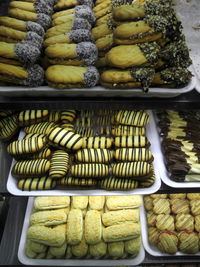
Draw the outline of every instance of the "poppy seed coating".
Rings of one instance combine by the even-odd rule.
[[[26,36],[23,42],[28,43],[37,47],[40,49],[41,49],[43,41],[43,38],[36,33],[34,32],[28,31],[30,32],[27,32]]]
[[[85,5],[79,5],[75,7],[75,17],[79,18],[83,18],[87,20],[92,24],[94,24],[94,23],[96,20],[96,18],[93,12],[90,7],[89,7]]]
[[[79,5],[86,5],[92,8],[94,5],[93,0],[79,0],[77,1],[81,4]]]
[[[28,75],[28,78],[25,80],[23,85],[29,86],[30,87],[34,87],[42,85],[44,81],[44,71],[42,67],[41,67],[37,64],[34,65],[27,68]]]
[[[76,18],[73,22],[72,30],[81,29],[86,29],[91,30],[91,25],[87,20],[80,18]]]
[[[81,58],[79,59],[84,60],[84,62],[87,66],[94,65],[98,57],[98,50],[95,44],[94,44],[90,42],[82,42],[78,44],[77,45],[77,50],[76,48],[77,55]]]
[[[53,12],[53,8],[46,3],[45,1],[41,0],[34,3],[35,10],[36,8],[37,13],[43,13],[47,15],[51,15]]]
[[[84,86],[87,87],[91,87],[95,86],[98,82],[100,77],[98,70],[97,71],[96,67],[92,66],[90,66],[86,69],[88,70],[84,73]]]
[[[31,45],[28,43],[17,43],[15,46],[15,54],[16,54],[19,61],[25,64],[32,64],[36,62],[39,59],[40,55],[40,50],[35,46]]]
[[[35,22],[39,23],[46,31],[51,25],[51,18],[47,15],[43,13],[38,13],[37,16],[37,21]]]
[[[31,21],[27,21],[26,24],[27,31],[31,31],[34,32],[43,37],[45,32],[44,31],[43,27],[39,24]]]
[[[83,29],[76,29],[78,30],[74,30],[68,33],[68,35],[71,41],[75,43],[86,42],[94,42],[94,38],[89,30]]]

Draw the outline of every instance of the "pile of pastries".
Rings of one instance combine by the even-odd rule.
[[[178,182],[196,182],[200,181],[200,148],[198,138],[199,140],[200,129],[199,125],[200,119],[199,111],[181,111],[168,110],[164,111],[157,112],[158,122],[160,129],[160,135],[162,138],[162,148],[165,156],[167,169],[169,172],[170,178]]]
[[[148,187],[153,184],[155,179],[153,167],[153,156],[150,150],[150,143],[146,135],[146,126],[149,122],[150,118],[146,111],[126,110],[112,111],[108,110],[92,111],[83,111],[69,110],[59,111],[37,110],[27,110],[16,113],[2,112],[6,117],[0,120],[0,135],[2,140],[9,140],[21,130],[25,133],[18,140],[10,141],[7,150],[10,155],[14,157],[16,161],[12,167],[12,176],[17,179],[18,188],[22,190],[47,190],[55,188],[57,186],[61,188],[72,187],[79,188],[86,187],[101,188],[109,190],[130,190],[143,187]]]
[[[141,196],[80,196],[66,197],[57,196],[55,197],[35,197],[34,202],[33,211],[30,217],[30,224],[28,229],[25,250],[27,257],[37,259],[119,259],[135,258],[139,254],[141,243],[141,235],[139,209],[141,205]]]
[[[16,84],[28,86],[38,86],[44,84],[44,80],[49,86],[61,89],[69,88],[92,87],[98,84],[108,88],[143,88],[146,93],[149,87],[182,87],[189,83],[192,75],[187,69],[191,63],[188,50],[182,30],[181,22],[177,18],[172,6],[172,0],[138,0],[134,1],[126,0],[36,0],[24,0],[10,2],[7,16],[0,16],[0,67],[0,81],[7,85]]]
[[[174,254],[179,251],[188,254],[194,254],[200,252],[200,193],[180,193],[178,194],[155,194],[144,197],[144,204],[146,212],[146,216],[148,228],[148,235],[149,243],[154,246],[163,253]]]

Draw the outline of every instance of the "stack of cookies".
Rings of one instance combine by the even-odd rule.
[[[6,141],[12,138],[21,128],[26,133],[22,140],[13,141],[9,144],[7,149],[8,153],[14,157],[16,162],[12,168],[12,174],[18,181],[18,187],[22,190],[47,190],[55,188],[56,185],[61,188],[80,188],[88,187],[101,188],[109,190],[130,190],[140,187],[150,187],[154,182],[154,173],[152,165],[153,157],[149,149],[150,144],[146,136],[146,126],[149,122],[149,115],[144,111],[129,110],[111,111],[107,110],[103,111],[85,111],[67,110],[59,111],[37,110],[26,110],[18,113],[2,112],[2,116],[8,116],[0,120],[0,132],[2,139]]]
[[[51,24],[51,19],[50,17],[53,11],[53,6],[54,0],[43,0],[29,1],[26,0],[22,1],[12,1],[9,3],[8,16],[1,16],[0,19],[0,71],[1,81],[9,85],[14,83],[15,84],[30,86],[37,86],[42,85],[44,78],[44,70],[37,64],[40,57],[43,40],[45,32]]]
[[[188,49],[185,42],[180,21],[177,20],[171,1],[159,0],[151,0],[140,3],[131,3],[132,1],[122,1],[112,0],[112,17],[109,16],[109,23],[98,26],[100,34],[102,29],[101,39],[96,41],[98,49],[104,54],[99,53],[105,58],[99,58],[98,66],[107,68],[102,70],[100,82],[102,86],[112,88],[135,88],[142,87],[146,93],[150,86],[165,87],[179,87],[183,86],[189,82],[191,78],[191,73],[186,69],[191,63]]]
[[[171,179],[177,181],[184,182],[196,182],[200,181],[200,159],[199,155],[200,148],[198,139],[200,131],[199,124],[200,119],[198,111],[192,111],[191,113],[187,111],[179,111],[168,110],[161,112],[157,113],[159,121],[158,124],[160,128],[160,134],[163,138],[162,143],[162,147],[165,155],[166,161],[167,170],[169,171]]]
[[[181,193],[179,194],[155,194],[148,196],[144,196],[144,204],[146,211],[148,230],[149,243],[154,246],[158,248],[161,252],[170,254],[174,254],[178,251],[188,254],[194,254],[200,252],[199,242],[200,234],[200,194],[196,193],[191,193],[185,194]]]
[[[46,33],[44,42],[46,59],[51,66],[46,69],[46,79],[49,86],[64,89],[64,88],[81,87],[91,87],[95,86],[99,79],[99,75],[97,70],[94,66],[98,56],[98,52],[96,46],[93,42],[94,40],[90,30],[95,21],[95,17],[92,11],[93,1],[91,0],[79,0],[75,1],[67,0],[59,0],[54,6],[54,13],[52,16],[52,26]]]
[[[141,198],[138,196],[117,196],[113,197],[97,196],[85,196],[63,197],[55,196],[57,197],[37,197],[34,201],[34,209],[30,219],[30,225],[27,234],[26,246],[25,250],[27,257],[37,259],[115,259],[120,259],[135,258],[139,253],[141,244],[140,227],[139,208],[141,205]]]

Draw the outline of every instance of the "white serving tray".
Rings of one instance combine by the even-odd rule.
[[[28,201],[26,212],[23,225],[21,237],[19,245],[18,254],[18,258],[21,263],[27,265],[40,265],[51,266],[112,266],[129,265],[133,266],[138,265],[144,260],[145,256],[144,248],[143,248],[142,243],[141,241],[141,246],[140,251],[137,257],[130,259],[114,260],[108,259],[110,260],[106,260],[80,259],[50,259],[52,260],[46,259],[31,259],[26,256],[25,251],[25,247],[27,231],[29,226],[29,219],[32,212],[33,207],[34,199],[33,197],[30,197]]]
[[[196,89],[200,94],[200,47],[199,49],[200,42],[200,16],[199,18],[200,10],[200,4],[199,0],[174,0],[176,12],[178,17],[179,17],[182,22],[183,27],[183,31],[185,35],[187,44],[190,49],[190,56],[193,62],[194,73],[197,80]],[[199,29],[194,29],[194,27],[198,27]]]
[[[150,255],[155,256],[161,256],[159,257],[168,256],[166,257],[172,256],[170,257],[177,256],[200,256],[200,252],[195,254],[187,254],[179,251],[174,254],[163,253],[156,247],[150,244],[148,238],[148,227],[146,217],[146,212],[143,204],[140,209],[141,209],[140,215],[140,219],[142,227],[142,237],[143,245],[145,249]]]
[[[11,173],[12,168],[16,161],[13,159],[10,170],[7,183],[7,189],[11,194],[19,196],[35,196],[42,195],[40,196],[55,195],[67,195],[71,196],[76,195],[120,195],[129,194],[133,195],[144,194],[151,194],[159,190],[161,183],[160,177],[158,169],[159,169],[160,161],[159,155],[157,151],[157,148],[159,144],[159,139],[155,136],[156,128],[155,123],[153,117],[152,112],[149,111],[151,121],[147,127],[147,136],[151,144],[151,151],[154,157],[154,161],[153,163],[155,175],[155,180],[154,184],[150,187],[146,188],[140,188],[131,190],[123,191],[113,191],[115,190],[110,191],[102,189],[79,189],[75,190],[73,189],[69,189],[65,186],[51,190],[43,190],[27,191],[23,191],[17,188],[17,178],[14,178]],[[21,131],[18,139],[22,139],[25,134]]]
[[[200,187],[200,182],[177,182],[170,179],[170,172],[167,171],[165,163],[165,157],[162,151],[161,143],[162,139],[159,135],[159,126],[156,126],[156,122],[155,121],[159,121],[154,113],[155,120],[154,118],[155,128],[154,127],[155,131],[156,139],[160,140],[161,141],[156,144],[158,145],[156,149],[159,155],[159,163],[160,161],[159,167],[159,171],[161,180],[167,185],[171,187],[178,188],[196,188]]]

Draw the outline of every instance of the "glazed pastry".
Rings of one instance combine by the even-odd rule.
[[[65,209],[59,209],[55,210],[40,211],[33,213],[30,218],[30,225],[41,224],[39,225],[49,226],[53,226],[66,223],[67,219],[67,215]]]
[[[105,164],[101,164],[90,163],[86,164],[80,164],[72,165],[71,172],[72,175],[76,177],[81,177],[85,178],[89,177],[94,178],[100,178],[107,177],[109,174],[109,166]]]
[[[80,209],[71,209],[68,215],[67,224],[67,243],[69,243],[71,245],[76,245],[80,243],[82,239],[83,233],[83,217],[82,213]]]
[[[75,159],[80,162],[84,162],[89,163],[87,162],[96,163],[109,163],[112,159],[112,155],[113,155],[112,151],[105,149],[81,149],[83,150],[79,150],[75,155]]]
[[[125,242],[120,241],[116,242],[108,243],[108,252],[109,256],[113,258],[113,259],[117,259],[122,257],[124,252],[124,243]]]
[[[109,210],[115,210],[128,209],[132,209],[140,207],[142,204],[142,200],[140,196],[134,195],[136,196],[123,196],[123,198],[120,196],[111,196],[107,199],[106,204],[106,205]]]
[[[138,182],[132,179],[118,178],[110,177],[108,178],[102,179],[100,183],[100,187],[107,190],[132,190],[136,188],[138,188]]]
[[[50,162],[49,177],[54,178],[60,178],[64,177],[67,173],[68,169],[69,156],[67,152],[60,150],[58,150],[54,152]]]
[[[83,144],[82,147],[85,148],[95,148],[95,149],[99,148],[103,149],[108,148],[106,149],[111,148],[112,144],[112,140],[111,138],[95,136],[95,137],[84,138],[83,140]]]
[[[25,129],[23,129],[25,133],[31,133],[46,134],[50,131],[50,129],[54,128],[56,125],[55,123],[51,122],[43,122],[35,124],[34,124],[24,128]]]
[[[186,197],[186,193],[179,193],[177,194],[169,194],[169,198],[172,199],[185,199]]]
[[[121,110],[115,115],[115,119],[116,123],[120,124],[136,126],[142,127],[146,126],[149,122],[150,119],[148,114],[144,111],[137,111]]]
[[[112,135],[117,136],[130,136],[145,135],[146,131],[147,130],[143,127],[137,127],[125,125],[116,125],[118,126],[114,126],[112,130]]]
[[[92,31],[92,35],[94,36],[95,40],[96,40],[105,36],[109,34],[113,34],[111,33],[113,32],[111,28],[110,29],[107,23],[104,24],[102,24],[93,28]]]
[[[6,141],[10,139],[17,133],[19,128],[18,121],[18,115],[13,115],[11,116],[10,116],[0,120],[0,138],[1,140]]]
[[[153,199],[149,196],[144,196],[143,198],[145,210],[148,211],[152,211],[153,207]]]
[[[47,4],[46,1],[43,0],[37,1],[34,3],[32,3],[24,1],[20,1],[16,0],[18,1],[11,1],[9,4],[9,8],[15,8],[20,9],[22,10],[31,12],[36,13],[43,13],[50,16],[53,12],[53,11],[52,7]]]
[[[148,211],[146,215],[147,219],[147,222],[148,226],[152,226],[152,227],[156,226],[157,219],[157,215],[151,211],[149,211],[149,213]]]
[[[65,241],[62,246],[58,247],[49,247],[49,251],[52,256],[55,257],[57,258],[55,259],[60,259],[64,258],[65,252],[67,248],[67,242]]]
[[[82,178],[66,177],[65,177],[61,179],[60,184],[63,185],[69,186],[84,187],[96,187],[97,185],[97,179],[85,178],[87,179]]]
[[[97,244],[93,245],[91,245],[89,247],[89,251],[92,257],[96,259],[100,259],[105,256],[106,256],[107,250],[107,243],[106,243],[102,241]]]
[[[197,233],[190,231],[183,231],[178,234],[179,242],[179,250],[184,253],[189,254],[194,254],[198,252],[199,250],[199,239]]]
[[[91,0],[58,0],[56,4],[54,6],[54,10],[57,10],[68,9],[77,5],[87,5],[89,7],[93,7],[93,1]]]
[[[52,24],[53,26],[65,23],[75,18],[80,18],[88,20],[89,23],[92,24],[94,23],[96,19],[94,14],[90,8],[86,5],[79,5],[72,9],[64,10],[53,14],[53,19]]]
[[[59,127],[54,127],[56,128],[52,128],[48,133],[48,139],[51,144],[57,146],[64,148],[73,150],[77,150],[81,148],[83,141],[82,137],[79,135],[61,128]]]
[[[93,41],[93,37],[91,34],[90,30],[84,29],[76,29],[78,30],[73,30],[67,33],[62,34],[47,38],[43,43],[44,47],[49,47],[47,46],[58,44],[70,44],[84,42],[91,42]]]
[[[125,177],[129,178],[139,177],[143,176],[143,177],[148,175],[152,173],[151,165],[146,162],[143,162],[140,161],[136,162],[129,162],[117,163],[113,164],[112,171],[113,175],[114,175],[117,177]]]
[[[99,212],[95,210],[89,210],[91,211],[87,211],[85,218],[85,239],[88,244],[93,245],[97,244],[97,243],[101,242],[102,234],[102,229],[101,216]]]
[[[155,246],[157,245],[160,231],[156,228],[154,227],[149,227],[148,230],[148,237],[149,243]]]
[[[18,188],[23,191],[43,190],[49,190],[54,189],[56,185],[56,181],[55,180],[50,178],[47,175],[46,177],[36,178],[32,178],[20,179],[18,183]]]
[[[174,199],[170,201],[171,203],[171,207],[172,213],[177,214],[182,213],[184,214],[188,214],[190,211],[189,206],[189,202],[187,200],[183,199]]]
[[[6,16],[0,16],[0,25],[4,26],[17,30],[24,32],[30,32],[28,31],[34,32],[41,36],[42,38],[44,35],[44,31],[43,27],[39,24],[34,22],[28,21],[19,20],[17,19]]]
[[[168,231],[164,230],[166,231],[161,231],[158,238],[158,242],[157,244],[158,248],[161,252],[171,254],[175,254],[177,252],[178,248],[178,239],[175,233]]]
[[[27,126],[31,124],[35,124],[42,121],[46,120],[49,113],[48,110],[24,110],[26,111],[21,111],[19,114],[18,121],[19,119],[19,125],[22,126]]]
[[[88,251],[88,247],[89,247],[87,243],[86,242],[84,235],[83,236],[83,237],[80,243],[76,245],[72,246],[72,253],[75,257],[79,259],[80,258],[81,258],[85,257]]]
[[[199,201],[200,197],[200,193],[187,193],[187,197],[189,200],[198,199]]]
[[[161,230],[165,230],[174,231],[175,229],[174,221],[174,217],[170,215],[161,214],[156,217],[156,225],[157,229]]]
[[[55,228],[52,228],[40,225],[33,225],[29,227],[27,234],[27,238],[33,241],[46,245],[50,246],[54,246],[58,247],[62,245],[65,241],[66,229],[66,225],[60,225]]]
[[[15,163],[12,169],[12,174],[14,177],[21,178],[36,177],[40,177],[47,173],[50,167],[50,161],[49,161],[45,159],[37,159],[35,160],[27,160],[19,161]]]
[[[1,81],[11,84],[16,84],[31,87],[35,87],[39,86],[43,84],[44,76],[44,72],[42,68],[39,65],[35,64],[31,66],[24,66],[24,67],[7,64],[0,63],[0,75]]]
[[[30,52],[30,54],[32,49],[33,49],[32,53],[31,55],[37,59],[39,59],[35,57],[38,56],[38,49],[41,49],[43,40],[43,37],[34,32],[29,31],[27,32],[20,31],[15,29],[4,26],[0,26],[0,37],[2,49],[2,53],[1,56],[3,56],[5,52],[5,58],[18,59],[20,59],[22,63],[26,62],[25,60],[26,58],[30,60],[28,56],[28,52]],[[10,44],[8,48],[4,47],[4,43]],[[27,44],[33,46],[28,51],[28,48]],[[25,59],[22,58],[24,57]]]
[[[136,254],[137,256],[140,250],[141,244],[141,237],[137,237],[137,238],[132,239],[124,242],[124,246],[125,252],[129,253],[132,257],[136,257]]]
[[[156,43],[152,42],[153,43],[148,43],[133,45],[120,45],[113,48],[106,54],[106,59],[109,65],[115,67],[124,69],[129,67],[140,66],[147,63],[152,64],[156,63],[158,59],[159,47]],[[149,51],[154,51],[150,53],[149,52]],[[134,57],[132,56],[134,53]],[[123,52],[126,51],[126,53]]]
[[[145,148],[119,148],[121,149],[116,149],[114,155],[115,159],[119,161],[144,161],[149,162],[149,163],[153,161],[153,156],[150,150]]]
[[[88,205],[88,196],[73,196],[71,197],[72,201],[71,207],[74,209],[77,209],[86,210]]]
[[[60,209],[64,208],[69,207],[70,203],[70,197],[66,196],[58,196],[60,197],[54,196],[51,196],[47,197],[36,197],[34,201],[34,208],[37,210],[43,210],[56,209]]]
[[[134,222],[138,222],[139,220],[139,209],[126,209],[128,210],[123,210],[113,211],[107,212],[102,215],[102,221],[105,226],[111,226],[111,225],[123,223],[131,221]]]
[[[99,211],[103,210],[105,202],[105,196],[89,196],[89,208],[93,210],[97,210]]]
[[[46,30],[50,27],[51,23],[51,18],[47,15],[43,13],[36,13],[19,9],[20,8],[9,8],[8,11],[8,15],[11,17],[21,20],[26,21],[30,21],[35,22],[39,24]]]
[[[30,240],[27,240],[29,244],[30,249],[34,252],[37,253],[42,253],[46,252],[47,248],[47,246]]]
[[[104,228],[103,229],[103,238],[105,242],[113,242],[129,240],[138,237],[140,234],[140,225],[137,223],[132,223],[128,222],[130,223],[123,223],[118,225],[114,225]]]
[[[85,65],[89,66],[94,65],[95,61],[96,61],[98,56],[98,52],[96,47],[93,43],[89,42],[80,42],[82,43],[74,44],[57,44],[51,45],[45,49],[45,53],[48,58],[49,58],[49,62],[52,64],[73,65]]]
[[[45,145],[42,138],[40,137],[36,138],[29,138],[16,141],[13,142],[8,145],[7,149],[8,153],[12,155],[13,156],[19,156],[25,154],[35,153],[41,151],[44,147]]]
[[[137,135],[139,136],[123,136],[115,137],[115,141],[114,143],[116,147],[128,147],[132,148],[137,147],[147,147],[149,146],[149,142],[147,138],[148,137]]]
[[[72,30],[83,29],[91,30],[91,25],[87,20],[80,18],[75,18],[75,19],[66,23],[60,24],[52,27],[47,30],[45,36],[47,38],[54,37],[61,34],[65,34],[71,32]]]
[[[200,200],[196,199],[194,199],[190,201],[190,206],[192,215],[197,216],[195,215],[200,215]]]
[[[154,207],[153,208],[153,212],[156,214],[170,214],[170,204],[168,199],[154,199],[153,202]]]
[[[99,75],[98,71],[95,67],[91,66],[87,67],[75,66],[53,65],[55,66],[50,66],[46,71],[46,75],[47,83],[51,86],[57,88],[61,88],[59,89],[78,87],[76,88],[88,87],[92,87],[96,85],[99,79]]]
[[[192,215],[188,214],[180,214],[176,215],[176,224],[175,222],[176,230],[179,231],[186,230],[193,231],[194,229],[194,217]]]

